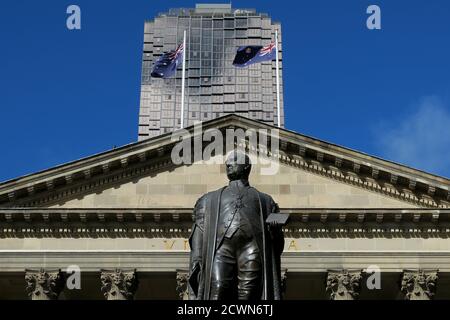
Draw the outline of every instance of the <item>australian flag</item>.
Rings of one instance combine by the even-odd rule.
[[[180,44],[176,49],[169,52],[165,53],[161,56],[158,59],[155,63],[151,73],[151,77],[160,78],[168,78],[174,76],[176,72],[178,65],[182,63],[183,54],[184,51],[183,44]]]
[[[263,47],[264,46],[243,46],[238,48],[236,55],[232,64],[237,67],[246,67],[252,64],[266,61],[270,61],[276,58],[276,46],[273,42],[268,45]]]

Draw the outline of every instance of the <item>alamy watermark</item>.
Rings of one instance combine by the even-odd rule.
[[[366,13],[371,15],[366,19],[366,25],[369,30],[380,30],[381,28],[381,10],[379,6],[377,5],[371,5],[367,7]]]
[[[77,5],[69,5],[66,10],[66,12],[69,16],[67,17],[66,22],[67,29],[72,30],[81,30],[81,10],[79,6]]]
[[[369,290],[381,290],[381,270],[379,266],[375,265],[369,265],[364,271],[367,277],[366,281],[366,285]]]
[[[67,267],[66,272],[66,285],[67,289],[72,290],[81,290],[81,270],[79,266],[75,265],[71,265]]]
[[[259,164],[260,175],[274,175],[278,173],[279,169],[279,129],[249,129],[245,130],[238,128],[226,128],[224,134],[221,130],[214,128],[203,131],[202,123],[195,123],[193,134],[186,129],[182,129],[172,132],[171,141],[176,143],[172,150],[171,155],[172,162],[176,165],[189,165],[194,163],[203,164],[223,164],[225,161],[225,156],[234,150],[249,154],[248,155],[253,166]],[[208,144],[204,147],[205,142]]]

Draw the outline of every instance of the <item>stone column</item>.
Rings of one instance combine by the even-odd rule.
[[[189,299],[188,286],[188,271],[186,270],[177,270],[176,278],[177,282],[177,286],[176,289],[178,296],[180,300],[187,300]]]
[[[403,272],[401,284],[401,290],[405,295],[405,300],[431,300],[435,294],[438,277],[438,270],[422,270],[404,270]]]
[[[361,273],[362,275],[362,270],[329,270],[327,277],[326,290],[330,295],[330,300],[354,300],[358,298],[360,290],[360,283],[362,278]]]
[[[33,300],[57,300],[60,294],[64,287],[64,277],[60,270],[46,270],[42,269],[38,270],[32,270],[26,269],[25,271],[26,291],[29,297]]]
[[[125,270],[119,269],[111,270],[101,269],[101,290],[107,300],[132,300],[137,289],[138,285],[138,281],[136,271],[135,269],[131,270]]]

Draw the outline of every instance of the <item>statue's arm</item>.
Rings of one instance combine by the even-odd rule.
[[[200,280],[202,261],[203,234],[204,230],[205,199],[205,197],[201,197],[197,202],[194,207],[193,217],[194,221],[190,238],[189,237],[189,242],[191,250],[190,256],[189,277],[189,282],[191,285],[194,295],[196,296],[197,291]]]
[[[205,204],[205,197],[201,197],[195,205],[193,215],[194,221],[190,240],[191,252],[191,259],[192,263],[200,263],[202,259],[203,234],[204,226]]]
[[[275,226],[271,228],[271,234],[275,251],[276,251],[280,256],[284,249],[284,235],[282,230],[282,226]],[[280,213],[279,207],[277,203],[270,197],[270,203],[271,213],[275,214]]]

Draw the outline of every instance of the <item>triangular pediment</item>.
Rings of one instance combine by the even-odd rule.
[[[199,163],[174,165],[170,156],[176,141],[172,141],[172,133],[162,135],[33,174],[14,179],[0,184],[0,206],[7,207],[124,207],[159,207],[190,208],[201,194],[219,188],[226,183],[223,165]],[[287,130],[281,128],[278,133],[280,150],[271,156],[271,162],[279,163],[279,171],[274,175],[263,175],[258,165],[254,166],[250,180],[256,188],[272,195],[281,207],[289,208],[300,207],[364,207],[448,207],[450,180],[430,174]],[[202,132],[212,129],[225,130],[231,128],[274,131],[275,127],[235,115],[230,115],[202,123]],[[194,126],[184,129],[196,135]]]

